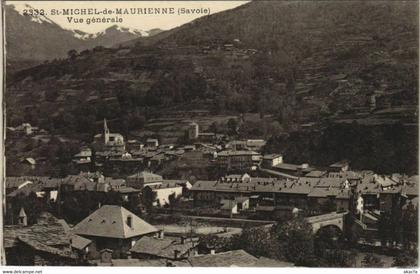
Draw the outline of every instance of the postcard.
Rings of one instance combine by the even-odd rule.
[[[224,267],[281,268],[293,272],[303,268],[394,268],[415,269],[418,265],[418,153],[419,1],[20,1],[2,2],[3,26],[3,172],[2,265],[11,267],[30,266],[35,270],[42,266],[165,267]]]

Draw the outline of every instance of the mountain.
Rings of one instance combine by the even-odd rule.
[[[105,117],[119,121],[120,132],[140,129],[143,119],[173,112],[196,109],[221,114],[237,114],[249,112],[271,115],[287,132],[304,129],[312,125],[319,131],[319,123],[347,125],[357,124],[367,128],[378,127],[399,123],[404,127],[417,126],[418,98],[418,1],[254,1],[234,9],[200,18],[177,28],[153,36],[130,41],[120,48],[98,48],[74,55],[64,60],[55,60],[17,73],[8,79],[6,99],[8,124],[14,125],[26,121],[58,133],[90,132],[95,130],[96,123]],[[387,151],[388,140],[376,143],[384,146],[377,149],[378,154]],[[388,137],[383,130],[373,131],[382,140]],[[407,152],[418,150],[407,147]],[[338,151],[337,146],[328,151]],[[369,158],[365,162],[376,162]],[[359,146],[355,143],[347,147]],[[361,139],[351,138],[355,142]],[[365,151],[363,155],[372,155]]]
[[[63,28],[47,17],[43,15],[25,16],[15,9],[13,5],[5,5],[6,25],[7,57],[8,67],[14,71],[22,67],[29,67],[34,64],[40,63],[46,60],[51,60],[57,58],[66,58],[69,50],[73,49],[80,51],[98,46],[111,47],[117,42],[122,42],[145,36],[157,34],[159,30],[144,31],[126,28],[115,25],[108,28],[101,32],[93,34],[88,33],[78,30],[68,30]]]

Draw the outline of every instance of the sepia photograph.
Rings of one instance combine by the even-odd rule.
[[[88,267],[211,267],[281,268],[292,272],[305,268],[400,269],[398,273],[418,273],[419,116],[419,1],[324,0],[239,1],[1,1],[3,70],[2,101],[2,200],[1,265],[7,267],[83,266]]]

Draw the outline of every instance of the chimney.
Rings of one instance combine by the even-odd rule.
[[[180,253],[180,251],[178,250],[174,250],[174,259],[177,260]]]
[[[216,254],[215,249],[211,249],[210,252],[211,255],[215,255]]]
[[[158,237],[159,239],[163,239],[164,237],[164,231],[162,230],[161,229],[158,233]]]
[[[19,225],[26,226],[28,225],[27,216],[25,211],[23,207],[22,207],[19,213],[18,220]]]

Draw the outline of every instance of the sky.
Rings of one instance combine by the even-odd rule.
[[[93,33],[100,32],[116,23],[101,23],[87,24],[85,19],[95,17],[105,17],[102,15],[74,15],[73,18],[84,18],[84,23],[68,23],[68,15],[52,15],[52,9],[60,10],[69,8],[70,9],[96,8],[102,10],[105,8],[113,10],[117,8],[173,8],[177,11],[180,8],[194,9],[199,8],[205,8],[210,10],[210,15],[225,10],[231,9],[244,4],[249,1],[6,1],[6,4],[13,4],[18,11],[26,10],[25,3],[35,9],[44,9],[47,17],[65,29],[77,29],[89,33]],[[176,12],[175,14],[145,15],[146,14],[126,15],[120,15],[124,22],[116,24],[122,27],[126,27],[141,30],[149,30],[155,28],[166,30],[182,25],[207,14],[182,14],[180,15]],[[106,15],[106,17],[115,18],[115,15]]]

